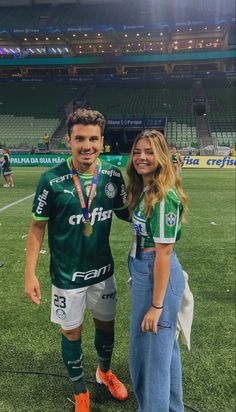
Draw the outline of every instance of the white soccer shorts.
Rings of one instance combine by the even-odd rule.
[[[115,319],[117,298],[116,297],[116,284],[114,275],[99,283],[86,287],[74,289],[61,289],[52,285],[51,312],[51,321],[54,323],[60,324],[63,329],[70,330],[80,326],[83,322],[85,309],[87,308],[91,311],[93,318],[107,322]]]

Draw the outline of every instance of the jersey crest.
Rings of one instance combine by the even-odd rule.
[[[169,212],[166,216],[166,222],[167,226],[171,227],[175,225],[176,221],[176,216],[173,212]]]
[[[117,188],[115,184],[111,182],[110,182],[106,184],[105,188],[105,192],[108,198],[115,198],[115,197],[117,193]]]

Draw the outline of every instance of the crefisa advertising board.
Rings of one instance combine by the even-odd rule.
[[[192,156],[188,155],[183,157],[183,169],[228,169],[234,170],[236,166],[236,158],[228,156]],[[38,155],[28,154],[23,155],[11,155],[11,162],[12,166],[38,166],[51,167],[62,162],[69,157],[69,155],[63,154],[59,154],[55,155],[51,154],[47,155],[37,154]],[[119,167],[126,167],[128,159],[129,156],[109,155],[101,155],[105,160]]]

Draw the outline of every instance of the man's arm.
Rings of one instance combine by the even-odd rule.
[[[114,209],[114,211],[116,215],[119,219],[124,220],[128,222],[131,222],[132,220],[130,216],[130,214],[127,207],[124,207],[120,209]]]
[[[44,237],[46,224],[47,224],[47,220],[37,221],[33,220],[30,226],[27,239],[26,248],[26,255],[25,278],[25,293],[32,302],[36,304],[40,304],[41,296],[40,289],[40,285],[37,277],[36,276],[36,268],[39,254],[40,250]]]

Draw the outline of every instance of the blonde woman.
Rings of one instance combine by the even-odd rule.
[[[178,344],[176,338],[176,329],[177,315],[180,308],[184,287],[183,270],[173,249],[174,244],[180,237],[182,219],[186,212],[187,202],[178,177],[174,172],[168,148],[164,136],[156,130],[145,130],[139,134],[134,142],[127,169],[129,178],[128,189],[128,202],[132,220],[134,239],[133,245],[129,257],[129,268],[132,280],[131,336],[130,341],[130,369],[133,387],[139,406],[138,412],[183,412],[181,364]]]

